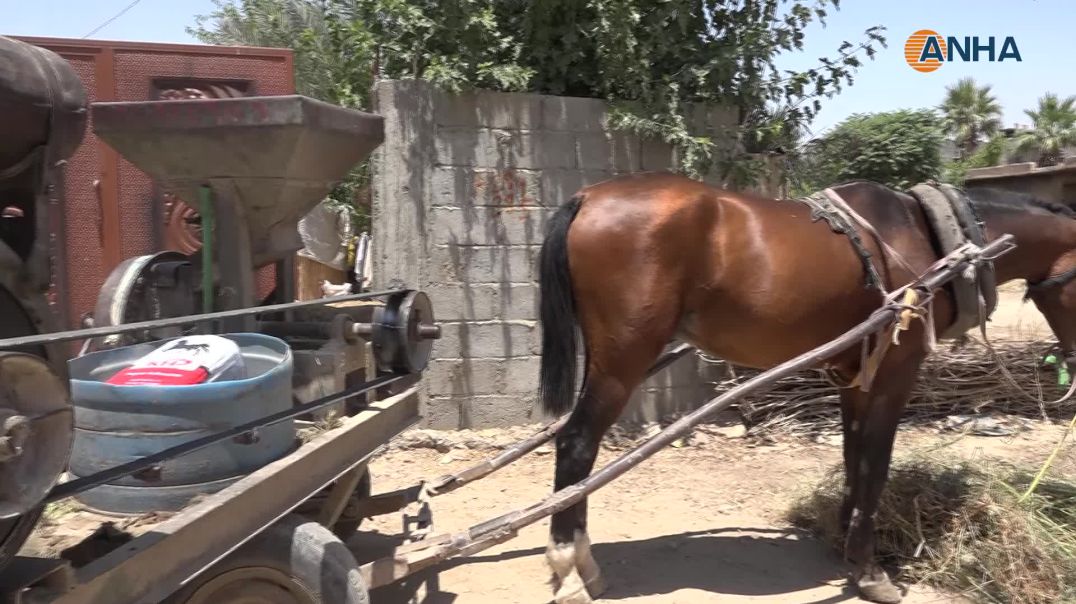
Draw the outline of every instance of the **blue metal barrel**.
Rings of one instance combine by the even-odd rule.
[[[113,375],[162,345],[165,341],[137,345],[89,354],[69,361],[72,397],[75,410],[75,437],[68,471],[75,476],[86,476],[292,407],[292,353],[284,341],[270,336],[244,333],[222,335],[238,344],[246,369],[246,379],[182,386],[116,386],[104,383]],[[118,480],[78,495],[78,499],[90,508],[120,514],[180,510],[193,496],[218,491],[245,475],[289,453],[297,444],[294,423],[290,420],[260,429],[254,442],[225,441],[162,463],[154,470]]]

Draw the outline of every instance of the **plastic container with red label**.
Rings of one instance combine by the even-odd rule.
[[[106,382],[111,385],[130,386],[180,386],[241,379],[247,377],[239,346],[233,340],[213,335],[198,335],[185,337],[171,341],[138,360],[132,365],[118,372]]]

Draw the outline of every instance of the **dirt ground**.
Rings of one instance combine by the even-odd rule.
[[[1030,340],[1051,336],[1051,331],[1043,316],[1037,309],[1032,302],[1023,300],[1025,289],[1023,281],[1014,281],[1003,285],[998,288],[998,304],[990,320],[988,334],[992,337],[1019,340]]]
[[[760,602],[818,604],[859,601],[846,585],[847,567],[828,546],[791,528],[782,516],[791,502],[840,460],[839,438],[818,443],[801,440],[759,447],[744,439],[704,433],[680,448],[669,448],[597,493],[590,500],[590,534],[609,589],[598,602],[703,603]],[[542,603],[551,600],[544,560],[548,521],[523,530],[515,540],[470,557],[452,561],[412,581],[372,592],[373,604],[423,602],[427,604]],[[542,498],[550,491],[554,456],[547,448],[490,477],[433,501],[434,533],[458,530]],[[966,456],[988,456],[1040,465],[1064,431],[1061,427],[1040,423],[1018,436],[979,437],[927,429],[906,430],[898,439],[898,455],[925,451]],[[486,450],[393,450],[372,463],[374,492],[457,471],[489,454]],[[371,559],[386,552],[402,529],[399,515],[369,520],[348,543],[359,558]],[[904,601],[908,604],[965,601],[958,596],[914,586]],[[1076,450],[1068,446],[1052,471],[1070,476],[1076,471]],[[602,450],[599,466],[619,452]]]

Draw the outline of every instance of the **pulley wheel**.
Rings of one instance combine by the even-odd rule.
[[[428,296],[421,291],[407,290],[389,296],[384,306],[376,309],[373,318],[372,341],[379,368],[384,371],[408,374],[420,372],[426,368],[430,357],[434,339],[440,338],[440,327],[436,325],[432,305]]]
[[[10,351],[0,352],[0,407],[6,409],[5,416],[12,439],[6,441],[9,453],[5,462],[0,463],[0,502],[4,512],[0,517],[0,570],[10,562],[31,534],[43,510],[39,502],[60,477],[66,465],[73,437],[73,417],[65,384],[42,356],[46,353],[44,347],[27,347],[20,352]],[[6,289],[0,288],[0,338],[37,334],[34,323],[18,301]],[[11,421],[16,415],[31,419],[28,432],[19,430],[20,420]],[[22,451],[12,455],[14,444]]]
[[[65,469],[73,435],[73,411],[70,403],[66,384],[59,378],[45,360],[29,354],[14,352],[0,352],[0,519],[10,519],[34,509],[56,483]]]
[[[190,293],[195,285],[191,280],[194,276],[189,257],[179,252],[165,251],[159,253],[129,258],[118,265],[110,274],[100,290],[93,317],[95,327],[110,326],[189,315],[197,312],[194,295]],[[133,333],[108,335],[98,339],[95,343],[99,348],[110,348],[183,335],[183,327],[170,327]]]

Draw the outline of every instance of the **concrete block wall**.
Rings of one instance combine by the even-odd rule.
[[[374,155],[373,210],[373,276],[375,287],[401,285],[422,289],[430,295],[444,335],[434,346],[433,360],[423,379],[425,426],[444,429],[491,427],[535,422],[544,419],[535,404],[541,337],[537,308],[536,263],[549,215],[583,186],[623,173],[671,168],[675,159],[670,145],[603,129],[606,105],[600,100],[523,94],[480,92],[452,96],[418,81],[385,81],[376,85],[376,112],[386,117],[385,142]],[[694,357],[681,361],[640,389],[624,418],[630,421],[655,420],[668,413],[693,408],[713,389]],[[735,113],[718,108],[696,107],[691,116],[696,127],[716,130],[735,123]]]

